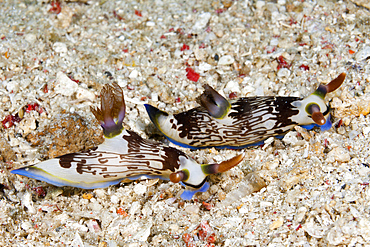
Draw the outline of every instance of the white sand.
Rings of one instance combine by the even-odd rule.
[[[370,118],[366,115],[370,110],[370,14],[367,8],[347,1],[290,1],[280,0],[275,3],[264,1],[162,1],[86,1],[61,3],[61,13],[50,12],[51,3],[41,1],[0,1],[0,121],[4,120],[8,115],[23,114],[23,119],[18,125],[7,128],[0,127],[2,142],[9,144],[16,156],[14,162],[1,162],[0,183],[2,187],[0,202],[0,246],[207,246],[247,246],[330,246],[335,245],[370,246],[370,211],[369,166]],[[334,108],[334,123],[343,122],[341,127],[322,132],[317,129],[308,132],[298,129],[289,133],[284,139],[265,146],[245,149],[246,157],[242,164],[227,173],[210,176],[211,189],[205,193],[196,195],[192,201],[182,201],[179,196],[184,189],[179,185],[160,181],[141,181],[89,191],[64,187],[58,188],[39,181],[9,174],[10,169],[36,163],[46,158],[47,141],[33,147],[26,139],[27,134],[39,132],[51,125],[51,120],[63,111],[80,114],[90,125],[93,117],[88,108],[92,101],[97,105],[99,92],[103,84],[116,80],[124,89],[127,106],[126,126],[144,137],[152,137],[154,130],[142,104],[148,102],[168,112],[183,111],[196,106],[195,99],[202,91],[202,83],[208,83],[227,97],[234,91],[239,97],[257,95],[306,96],[315,90],[319,83],[327,83],[342,72],[347,72],[347,77],[341,88],[327,96]],[[241,151],[215,150],[191,151],[182,149],[201,163],[219,162]],[[250,195],[243,190],[248,184],[247,174],[252,171],[265,180],[268,186],[258,192]],[[185,70],[188,65],[201,75],[197,83],[187,79]],[[31,103],[38,103],[45,111],[41,114],[37,111],[24,112],[23,107]],[[277,70],[279,56],[283,56],[290,67]],[[38,196],[34,188],[41,186],[47,196]],[[184,44],[189,45],[189,50],[180,51]],[[186,236],[192,238],[192,242],[185,243]],[[305,71],[301,64],[309,66]],[[49,91],[43,92],[46,84]],[[78,81],[71,81],[66,75]],[[217,53],[219,61],[214,60]]]

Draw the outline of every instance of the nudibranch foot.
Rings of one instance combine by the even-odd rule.
[[[201,165],[203,173],[208,175],[212,174],[221,173],[229,170],[239,164],[243,159],[245,154],[243,153],[242,153],[228,160],[224,161],[219,164],[207,164]],[[201,187],[197,188],[192,188],[188,186],[183,193],[182,192],[181,198],[185,200],[190,200],[196,192],[205,192],[207,191],[209,187],[209,183],[208,182],[204,182],[204,183]],[[186,186],[185,182],[180,182],[182,185]]]
[[[24,176],[38,180],[43,181],[58,187],[66,186],[75,187],[83,189],[93,189],[107,187],[111,185],[115,185],[121,182],[122,178],[117,179],[113,180],[89,181],[79,178],[66,169],[62,169],[55,164],[59,164],[60,159],[64,159],[62,155],[61,157],[48,160],[40,163],[36,165],[33,165],[13,170],[10,173]]]
[[[301,125],[301,127],[306,128],[304,129],[310,130],[314,128],[315,127],[319,127],[321,131],[326,131],[330,129],[331,129],[332,125],[332,123],[330,117],[330,113],[326,119],[326,121],[323,125],[319,125],[315,123],[314,123],[307,125]]]
[[[181,198],[184,200],[191,200],[195,193],[200,192],[206,192],[209,188],[210,186],[208,182],[205,182],[201,187],[197,189],[193,189],[187,188],[185,190],[181,195]],[[186,186],[185,184],[181,182],[182,185],[185,186]]]
[[[231,101],[227,104],[227,100],[209,86],[205,86],[205,91],[200,97],[200,102],[201,106],[176,114],[169,114],[147,104],[145,106],[149,116],[154,125],[158,128],[168,140],[180,146],[188,148],[197,149],[208,148],[213,147],[223,149],[221,148],[239,149],[258,144],[271,137],[283,136],[297,125],[303,126],[306,130],[318,126],[323,131],[331,128],[330,113],[330,108],[325,102],[325,98],[326,94],[334,91],[343,83],[346,76],[345,72],[341,74],[326,85],[321,85],[311,94],[307,98],[293,97],[265,96],[257,97],[246,97]]]

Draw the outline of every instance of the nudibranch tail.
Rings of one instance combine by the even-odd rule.
[[[116,83],[112,83],[111,85],[105,85],[101,92],[101,109],[92,107],[90,108],[92,112],[96,118],[100,123],[103,129],[104,137],[111,138],[118,135],[122,132],[123,128],[123,120],[125,116],[125,104],[124,99],[123,92],[120,86]]]
[[[158,118],[161,116],[168,116],[168,113],[165,112],[160,110],[157,108],[149,104],[144,104],[145,107],[149,116],[149,117],[155,126],[160,130],[160,125],[158,123]]]
[[[68,186],[80,188],[85,189],[93,189],[107,187],[111,185],[115,185],[121,182],[122,178],[117,179],[97,180],[91,176],[92,180],[82,175],[77,173],[75,173],[71,170],[66,169],[59,166],[59,160],[63,158],[63,156],[48,160],[35,165],[28,166],[13,170],[10,173],[23,176],[43,181],[56,186]]]
[[[205,90],[199,98],[200,103],[202,106],[206,108],[210,115],[214,117],[214,118],[221,119],[225,117],[228,113],[231,108],[231,104],[229,103],[227,99],[226,99],[211,87],[207,84],[203,86]]]
[[[208,175],[213,174],[225,172],[229,170],[237,165],[242,161],[244,157],[244,153],[242,153],[228,160],[224,161],[219,164],[206,164],[202,165],[202,171],[206,174]]]
[[[341,73],[338,77],[334,79],[329,83],[325,85],[319,85],[319,86],[313,94],[316,95],[317,95],[323,99],[325,98],[326,94],[334,91],[341,86],[345,79],[346,75],[346,73]]]

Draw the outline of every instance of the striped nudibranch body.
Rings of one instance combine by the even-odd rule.
[[[327,85],[320,85],[318,89],[306,98],[269,96],[240,98],[234,101],[228,101],[209,86],[205,85],[205,92],[201,95],[199,99],[201,106],[178,114],[169,114],[147,104],[145,105],[151,120],[158,129],[172,142],[183,147],[196,149],[212,147],[238,149],[254,145],[263,144],[263,141],[272,136],[281,137],[298,124],[307,129],[311,129],[315,126],[319,126],[323,130],[331,129],[330,114],[330,108],[326,105],[324,100],[326,93],[331,92],[338,88],[343,82],[345,78],[345,74],[343,73]]]
[[[144,177],[149,178],[158,178],[175,182],[180,182],[187,188],[181,197],[189,201],[196,192],[203,192],[207,190],[209,185],[206,179],[209,174],[226,171],[238,164],[242,159],[244,155],[239,155],[227,161],[216,164],[210,164],[200,165],[181,151],[163,144],[144,139],[134,132],[123,129],[122,122],[124,115],[124,106],[122,90],[116,83],[112,85],[104,87],[102,91],[102,109],[91,109],[101,124],[104,130],[105,139],[103,143],[97,147],[83,152],[68,154],[33,165],[13,170],[11,173],[25,176],[44,181],[57,186],[69,186],[87,189],[100,188]]]

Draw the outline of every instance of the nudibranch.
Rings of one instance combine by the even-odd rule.
[[[317,125],[324,131],[330,129],[332,125],[330,118],[330,106],[326,105],[324,99],[327,93],[332,92],[338,88],[344,81],[347,74],[343,73],[326,85],[320,85],[312,94],[305,98],[293,97],[264,96],[260,97],[244,97],[230,102],[208,85],[203,86],[205,90],[198,100],[201,106],[178,114],[169,114],[158,109],[148,104],[144,105],[151,120],[154,124],[164,135],[168,139],[172,142],[180,146],[195,149],[208,148],[212,147],[219,148],[241,149],[250,146],[263,144],[266,139],[270,137],[282,137],[297,124],[307,129],[311,129]]]
[[[190,200],[196,192],[205,192],[210,184],[206,181],[208,175],[227,171],[242,161],[244,154],[240,154],[219,164],[205,164],[201,165],[181,151],[157,142],[144,139],[133,131],[125,130],[122,123],[125,115],[125,106],[123,92],[118,84],[105,85],[101,92],[101,108],[91,108],[91,110],[103,128],[104,142],[97,147],[86,151],[68,154],[36,164],[13,170],[12,173],[40,180],[58,186],[69,186],[87,189],[100,188],[145,177],[150,178],[158,178],[185,185],[185,190],[181,196],[184,200]]]

